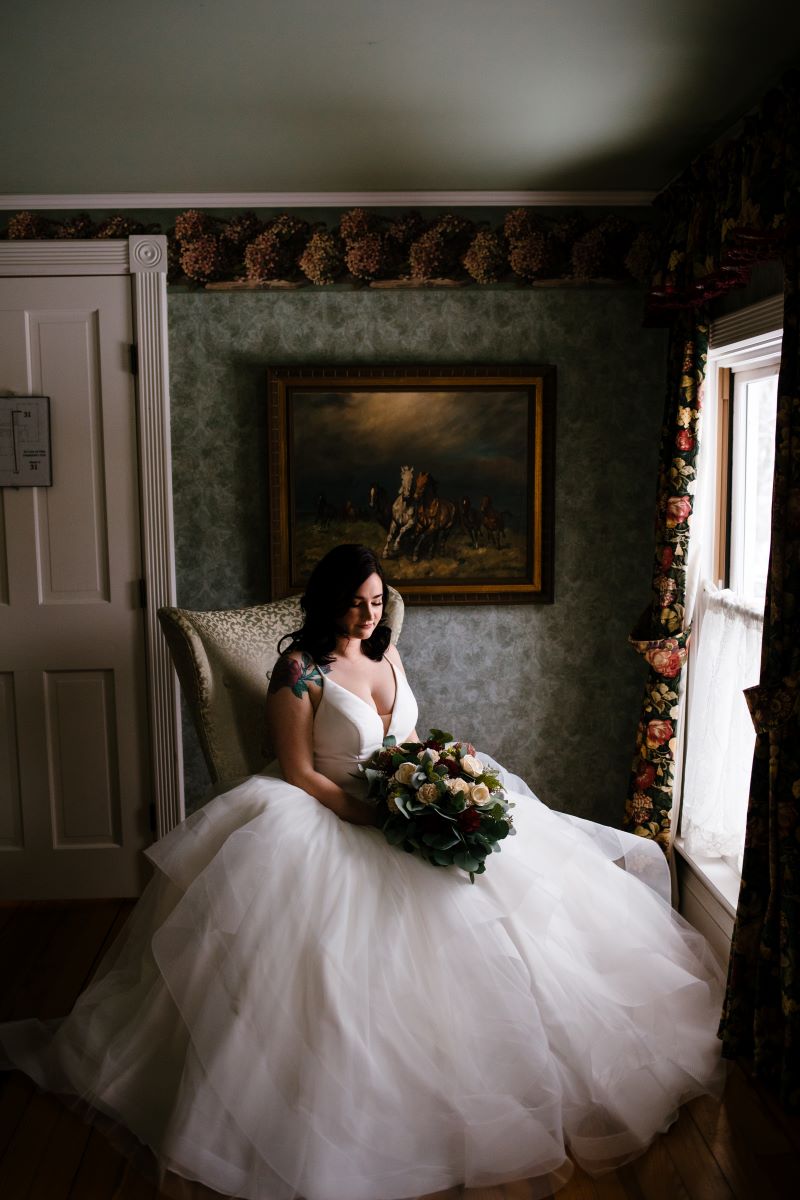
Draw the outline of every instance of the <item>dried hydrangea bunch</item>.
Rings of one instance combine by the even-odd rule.
[[[28,211],[21,211],[10,218],[7,230],[7,237],[12,240],[21,239],[36,239],[48,236],[48,220]]]
[[[183,245],[180,255],[180,266],[185,276],[192,281],[203,284],[221,278],[225,273],[228,266],[228,256],[219,238],[214,233],[207,233]]]
[[[283,212],[270,222],[264,231],[248,244],[244,253],[244,260],[247,277],[253,280],[291,279],[297,272],[299,259],[305,247],[305,236],[309,227],[306,222]]]
[[[299,261],[300,270],[314,285],[332,284],[344,271],[344,263],[341,240],[331,233],[323,229],[318,229],[312,235]]]
[[[374,231],[376,223],[376,218],[373,214],[362,208],[354,208],[343,213],[339,222],[339,234],[345,242],[357,241]]]
[[[498,234],[489,230],[480,230],[475,235],[462,260],[464,267],[468,273],[477,283],[486,284],[497,282],[505,272],[507,261],[505,248]]]
[[[213,231],[213,218],[197,210],[189,209],[177,215],[175,222],[174,233],[177,240],[182,243],[189,243]]]

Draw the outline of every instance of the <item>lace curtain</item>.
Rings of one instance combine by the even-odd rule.
[[[741,599],[729,590],[719,590],[706,581],[701,589],[695,612],[696,652],[692,660],[691,694],[681,820],[681,828],[688,853],[735,859],[741,868],[755,732],[743,691],[758,682],[759,676],[763,616],[760,608]]]

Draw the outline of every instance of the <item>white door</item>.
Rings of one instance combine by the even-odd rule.
[[[131,294],[129,277],[0,278],[0,391],[51,397],[52,487],[0,489],[0,897],[21,899],[137,895],[142,884],[142,846],[148,842],[149,778],[144,632],[140,596],[141,567],[134,380],[130,371]]]

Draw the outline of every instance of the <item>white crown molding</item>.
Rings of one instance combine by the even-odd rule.
[[[166,288],[167,248],[166,237],[150,235],[117,240],[69,241],[0,241],[0,276],[130,275],[131,279],[138,358],[137,398],[143,562],[146,590],[145,627],[148,669],[148,692],[153,790],[156,812],[157,834],[160,838],[184,817],[183,774],[177,681],[157,619],[158,607],[175,605],[174,551],[168,375],[167,300]]]
[[[151,209],[227,209],[348,208],[356,206],[387,208],[448,207],[610,207],[649,206],[657,193],[650,191],[408,191],[184,193],[0,194],[0,209],[13,211]]]

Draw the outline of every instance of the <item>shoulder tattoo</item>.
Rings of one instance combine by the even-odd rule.
[[[284,656],[280,657],[276,663],[271,675],[268,691],[269,694],[275,694],[283,688],[288,686],[296,697],[301,698],[307,693],[309,683],[320,685],[322,681],[322,675],[328,673],[331,668],[327,665],[318,666],[307,653],[303,652],[300,660]]]

